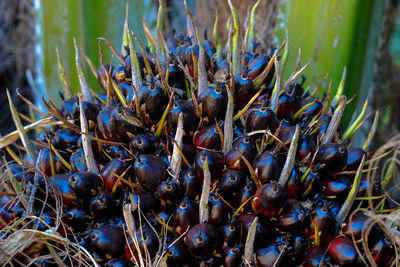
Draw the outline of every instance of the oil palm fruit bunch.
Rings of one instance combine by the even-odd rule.
[[[387,231],[383,231],[370,217],[369,206],[381,205],[386,210],[395,208],[381,201],[381,182],[367,175],[373,168],[366,164],[371,158],[371,143],[377,124],[376,116],[367,139],[361,148],[351,147],[351,136],[362,125],[367,101],[359,117],[344,131],[340,123],[347,101],[342,94],[343,80],[335,97],[330,90],[322,97],[298,80],[303,70],[299,61],[295,71],[286,82],[282,82],[280,52],[284,49],[286,42],[276,49],[263,48],[254,43],[254,12],[258,2],[251,11],[244,35],[236,11],[230,3],[233,19],[229,25],[230,37],[224,49],[215,30],[213,42],[201,39],[188,11],[187,34],[183,37],[170,36],[164,39],[159,22],[155,38],[147,31],[149,47],[144,47],[125,22],[121,54],[108,44],[120,63],[104,64],[100,50],[100,65],[98,69],[89,64],[104,91],[98,94],[88,89],[76,43],[76,63],[82,93],[73,96],[69,91],[61,63],[60,70],[65,92],[61,107],[43,98],[49,113],[33,125],[43,130],[29,139],[10,100],[11,109],[19,131],[2,139],[2,146],[9,145],[20,137],[24,146],[19,155],[7,149],[15,161],[4,163],[10,180],[3,180],[0,198],[1,249],[13,260],[22,264],[28,264],[27,250],[4,250],[21,233],[34,235],[28,242],[43,241],[32,248],[35,258],[33,262],[41,266],[59,265],[61,261],[73,266],[86,261],[87,265],[122,266],[154,266],[161,264],[168,266],[317,266],[374,264],[387,267],[394,260],[395,250]],[[140,50],[135,50],[134,38]],[[0,255],[0,264],[6,261]]]

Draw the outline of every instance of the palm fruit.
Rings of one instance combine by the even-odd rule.
[[[361,167],[372,157],[369,149],[376,122],[363,148],[351,147],[348,139],[361,124],[359,119],[343,133],[340,122],[346,102],[345,96],[319,98],[297,81],[299,70],[286,82],[281,82],[280,68],[272,66],[281,63],[280,54],[285,44],[278,48],[259,47],[254,51],[254,38],[249,35],[241,42],[245,47],[238,47],[238,31],[233,35],[227,51],[214,49],[222,44],[199,38],[189,16],[187,37],[169,36],[164,47],[163,38],[155,38],[150,47],[136,51],[126,24],[124,28],[124,38],[121,56],[114,51],[120,62],[113,65],[100,65],[96,74],[104,91],[95,96],[83,85],[81,95],[64,100],[59,112],[49,100],[44,102],[51,114],[52,131],[44,130],[34,143],[25,138],[26,154],[17,159],[21,164],[9,164],[10,175],[15,178],[8,188],[19,188],[27,198],[23,201],[12,201],[13,194],[0,194],[0,229],[7,229],[12,222],[26,218],[40,218],[37,223],[30,222],[27,227],[37,226],[39,232],[50,226],[45,238],[56,230],[74,245],[83,247],[95,261],[106,266],[130,266],[130,262],[140,265],[162,261],[169,266],[220,266],[238,266],[243,263],[258,266],[312,266],[334,264],[360,264],[362,255],[369,253],[362,244],[363,229],[369,225],[373,235],[369,235],[368,247],[376,264],[393,262],[395,248],[365,213],[355,216],[351,227],[349,214],[359,206],[366,207],[360,200],[367,196],[369,180],[362,176]],[[371,204],[384,210],[388,204],[381,202],[379,187],[373,186]],[[0,239],[7,241],[12,231],[1,231]],[[233,8],[234,28],[240,27]],[[59,214],[56,221],[49,214]],[[77,53],[78,69],[82,67]],[[0,183],[0,192],[7,191]],[[80,81],[86,78],[79,72]],[[42,247],[38,255],[47,249]]]

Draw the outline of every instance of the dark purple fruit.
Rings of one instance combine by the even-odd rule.
[[[54,136],[54,146],[59,149],[61,150],[65,150],[69,149],[73,150],[76,146],[78,140],[80,136],[78,133],[69,128],[59,128],[61,129],[57,130]]]
[[[110,161],[106,164],[102,170],[101,174],[100,174],[103,179],[105,186],[105,188],[111,191],[114,189],[115,184],[118,179],[119,178],[115,175],[121,176],[126,170],[130,165],[126,160],[122,160],[118,158],[114,158],[114,159]],[[124,177],[124,179],[129,180],[130,175],[129,171]],[[119,182],[118,188],[122,188],[122,182]]]
[[[234,245],[236,246],[226,248],[223,253],[223,261],[222,266],[225,267],[234,267],[239,266],[242,262],[242,257],[244,249],[244,246],[241,244],[237,245]]]
[[[53,153],[50,153],[50,150],[47,148],[42,148],[40,154],[39,152],[39,156],[38,160],[40,163],[40,171],[44,173],[45,175],[49,176],[53,175],[51,165],[52,158],[53,158],[54,170],[54,174],[64,173],[67,171],[66,170],[60,159]]]
[[[161,183],[163,181],[167,179],[167,166],[165,162],[160,158],[155,155],[149,154],[144,154],[142,155],[138,155],[135,162],[134,167],[134,172],[136,177],[143,188],[150,192],[156,192],[157,188]]]
[[[203,150],[203,151],[197,153],[195,161],[195,166],[196,176],[200,182],[202,182],[204,178],[204,165],[207,159],[209,169],[210,171],[212,181],[218,180],[223,171],[225,166],[225,162],[224,158],[222,154],[218,152],[212,151]]]
[[[279,99],[279,103],[277,112],[277,116],[279,119],[283,119],[290,120],[295,113],[301,108],[301,105],[300,98],[294,95],[290,95],[286,93],[284,93]]]
[[[286,191],[285,189],[288,198],[293,198],[297,199],[298,197],[302,192],[301,174],[299,172],[296,167],[293,167],[292,171],[289,177],[289,179],[286,185]]]
[[[348,154],[346,166],[346,170],[357,170],[361,162],[362,158],[365,154],[365,152],[360,148],[350,148],[348,149],[347,150]]]
[[[390,266],[390,263],[394,260],[395,256],[394,258],[395,253],[393,244],[391,243],[389,239],[383,236],[380,236],[378,242],[371,248],[370,252],[377,266]]]
[[[168,71],[169,73],[168,78],[168,82],[169,86],[171,86],[179,88],[184,88],[185,84],[184,83],[184,73],[182,69],[179,66],[176,60],[172,60],[172,61],[168,63]]]
[[[122,230],[120,227],[103,225],[99,227],[93,231],[90,235],[91,241],[93,247],[99,254],[105,256],[103,257],[109,259],[120,256],[123,254],[125,242],[125,238]]]
[[[252,166],[257,177],[261,184],[265,184],[271,181],[275,181],[279,179],[283,165],[280,156],[273,152],[267,151],[265,151],[265,152],[257,156],[254,161]]]
[[[341,171],[345,167],[347,163],[348,155],[347,150],[345,144],[329,143],[320,146],[317,153],[315,160],[315,165],[319,165],[319,169],[320,171],[333,173]]]
[[[70,162],[72,170],[75,172],[83,172],[87,171],[85,156],[84,152],[82,148],[80,148],[75,151],[75,152],[71,154],[70,158]]]
[[[214,150],[216,151],[221,149],[221,136],[218,131],[218,129],[214,123],[210,125],[202,127],[199,131],[195,132],[193,139],[193,143],[197,148],[198,150],[203,149]]]
[[[326,267],[331,266],[330,261],[330,260],[327,255],[326,250],[327,249],[314,246],[312,246],[308,248],[304,254],[303,258],[304,262],[304,267]]]
[[[269,56],[265,54],[261,54],[255,58],[250,61],[247,66],[248,66],[248,77],[253,80],[257,78],[262,72],[266,67],[269,61],[270,61],[270,57]],[[268,73],[267,77],[264,82],[264,84],[269,84],[272,80],[274,73],[275,68],[271,68],[270,72]]]
[[[239,207],[241,207],[245,202],[247,203],[243,206],[242,211],[247,211],[252,210],[251,205],[251,201],[248,200],[255,194],[255,193],[257,189],[253,181],[249,179],[246,179],[246,184],[241,190],[236,197],[236,201],[235,199],[237,209]]]
[[[259,267],[266,267],[281,266],[281,264],[286,256],[286,254],[285,250],[286,250],[285,246],[281,244],[276,242],[272,242],[260,248],[256,251],[255,262],[256,266]]]
[[[72,119],[72,110],[74,105],[76,101],[76,98],[72,97],[74,98],[69,98],[63,101],[61,110],[63,118],[68,119]]]
[[[330,178],[324,183],[324,188],[323,192],[326,197],[329,198],[345,198],[350,190],[353,183],[352,179],[346,176],[338,176]]]
[[[253,142],[252,143],[249,137],[239,137],[233,142],[232,147],[225,156],[225,160],[227,167],[227,168],[234,169],[241,171],[247,169],[247,166],[242,158],[241,153],[249,162],[253,162],[257,152],[256,148]]]
[[[207,223],[202,223],[194,226],[190,229],[185,238],[185,242],[188,248],[190,254],[195,257],[200,259],[204,259],[208,258],[212,256],[214,251],[218,248],[218,239],[217,232],[215,227]]]
[[[142,190],[135,190],[132,195],[134,200],[137,205],[140,205],[140,209],[146,213],[147,214],[152,212],[158,210],[159,206],[159,203],[152,194],[146,191]],[[127,198],[127,202],[130,203],[130,199],[128,194]]]
[[[70,177],[66,174],[57,174],[52,176],[51,175],[50,179],[55,185],[58,189],[61,194],[61,195],[63,202],[63,206],[66,207],[70,207],[77,206],[78,202],[77,198],[75,194],[71,189],[68,183]]]
[[[167,180],[169,181],[164,181],[158,186],[157,190],[157,194],[161,202],[161,205],[164,206],[168,205],[169,206],[174,205],[180,202],[182,198],[183,194],[179,181],[175,180]]]
[[[141,112],[147,117],[154,123],[157,123],[160,119],[166,106],[168,102],[168,97],[164,91],[160,83],[157,81],[150,79],[150,82],[138,90],[138,96]]]
[[[265,216],[270,217],[274,217],[281,214],[287,203],[287,196],[285,191],[279,184],[275,183],[268,183],[261,186],[256,192],[253,201],[254,208],[256,212]]]
[[[218,83],[216,87],[210,87],[199,96],[199,104],[201,108],[202,112],[202,116],[206,124],[207,123],[214,124],[216,120],[224,120],[227,107],[228,100],[228,96],[223,83]]]
[[[97,115],[99,111],[99,106],[90,102],[84,101],[82,101],[83,107],[84,112],[90,129],[91,127],[90,126],[96,122]],[[77,122],[79,122],[80,118],[80,111],[79,102],[75,101],[72,108],[72,118]]]
[[[158,140],[154,135],[147,133],[143,134],[141,134],[135,135],[132,139],[130,143],[129,148],[132,154],[153,154],[156,149],[158,144]]]
[[[217,186],[219,194],[226,200],[229,201],[234,200],[243,188],[245,186],[246,180],[246,179],[242,172],[241,172],[237,170],[230,169],[226,169],[221,176],[218,181],[218,185]]]
[[[100,132],[105,139],[113,141],[129,141],[129,135],[139,133],[142,129],[141,121],[137,118],[135,113],[131,110],[127,108],[115,106],[102,108],[104,109],[98,113],[97,120],[97,125]]]
[[[358,245],[363,245],[361,244],[363,237],[363,231],[365,231],[365,235],[369,230],[368,239],[368,244],[370,248],[374,246],[374,244],[378,241],[380,232],[378,227],[370,217],[361,213],[357,213],[347,220],[342,230],[342,234],[346,236],[351,241],[354,236],[354,239]]]
[[[358,254],[354,246],[353,242],[346,238],[347,237],[340,236],[335,239],[330,245],[328,250],[330,255],[336,264],[343,265],[354,263],[358,262]]]
[[[233,246],[235,244],[239,241],[240,237],[241,229],[239,225],[236,221],[237,220],[232,220],[232,221],[219,227],[218,228],[219,236],[221,240],[222,244],[222,249]]]
[[[311,161],[316,149],[316,146],[311,136],[307,135],[303,135],[299,140],[299,142],[297,150],[296,158],[299,162],[303,162],[306,163]]]
[[[109,191],[102,191],[90,201],[90,210],[93,217],[100,221],[104,221],[110,219],[119,209],[119,199],[115,196]]]
[[[186,197],[182,200],[182,201],[177,207],[174,213],[173,220],[173,227],[175,232],[180,235],[184,233],[187,229],[196,224],[199,220],[198,208],[193,201]]]
[[[196,177],[193,168],[187,168],[183,173],[179,179],[181,186],[182,189],[184,193],[184,196],[189,198],[191,199],[195,199],[201,192],[201,185],[197,178]]]
[[[171,266],[182,266],[186,264],[190,264],[192,261],[191,257],[188,257],[189,252],[183,238],[180,238],[179,240],[172,242],[167,251],[167,263]]]
[[[246,240],[248,235],[248,232],[256,216],[252,213],[244,213],[239,216],[237,220],[240,230],[241,243],[245,243]],[[258,220],[256,228],[255,240],[255,244],[260,243],[262,243],[273,238],[272,234],[268,232],[268,228],[266,223],[259,220]]]
[[[335,234],[336,225],[336,221],[329,209],[325,206],[316,208],[316,209],[309,226],[306,230],[306,234],[309,240],[316,242],[315,234],[319,235],[318,236],[319,242],[322,245],[329,245],[333,238]],[[315,229],[319,229],[316,234]]]
[[[275,114],[271,109],[265,107],[261,107],[261,108],[251,111],[246,120],[246,129],[248,133],[255,131],[262,130],[270,130],[271,134],[275,132],[279,125],[279,123]]]
[[[235,103],[239,109],[243,108],[249,101],[251,98],[256,92],[253,83],[252,78],[248,77],[246,71],[243,71],[242,75],[238,75],[234,77],[234,84],[235,88],[234,97]]]
[[[63,217],[70,227],[71,226],[75,231],[79,231],[84,229],[89,221],[89,217],[86,211],[78,207],[74,207],[74,208],[66,210],[64,213],[64,217]]]
[[[146,253],[149,253],[150,258],[153,259],[156,255],[159,248],[159,238],[153,230],[146,226],[142,227],[144,228],[136,230],[136,235],[142,257],[146,258],[145,257]],[[125,246],[125,256],[132,262],[139,262],[139,258],[138,249],[135,245],[131,237],[129,237],[126,245]],[[133,256],[132,254],[133,251]]]
[[[218,226],[226,222],[228,219],[229,212],[228,207],[215,192],[211,192],[210,195],[208,204],[209,206],[209,219],[208,223],[214,225],[214,226]]]
[[[94,173],[90,172],[77,172],[70,175],[68,183],[71,189],[75,194],[80,201],[89,200],[98,194],[103,189],[104,185],[102,178],[98,175]]]
[[[288,199],[286,208],[285,209],[278,217],[276,222],[275,223],[276,227],[277,227],[282,231],[298,231],[302,225],[306,217],[306,214],[304,209],[300,202],[294,199]]]
[[[199,118],[196,113],[192,100],[187,100],[177,99],[171,107],[168,114],[168,127],[175,131],[177,127],[180,112],[183,114],[183,128],[187,135],[191,135],[192,132],[197,129],[199,122]]]

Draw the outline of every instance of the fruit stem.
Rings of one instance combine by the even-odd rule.
[[[151,33],[143,16],[142,21],[143,27],[147,41],[149,49],[151,54],[154,54],[155,48],[155,42],[154,38]]]
[[[90,141],[87,135],[85,134],[88,134],[88,126],[85,114],[83,107],[83,102],[81,97],[79,96],[80,121],[82,134],[81,135],[82,141],[82,145],[84,152],[86,164],[88,171],[90,171],[97,174],[100,174],[96,163],[94,157]]]
[[[58,65],[58,69],[60,80],[61,80],[65,95],[66,98],[72,98],[73,96],[72,92],[69,85],[65,71],[60,58],[58,47],[57,46],[56,51]]]
[[[164,111],[164,112],[161,118],[158,126],[156,131],[154,135],[157,137],[160,137],[162,132],[163,127],[168,114],[168,112],[172,103],[174,94],[175,94],[175,89],[174,89],[170,96],[170,99],[168,104]]]
[[[28,203],[27,209],[26,210],[25,215],[31,215],[35,198],[36,192],[40,183],[40,176],[44,176],[43,175],[40,171],[40,166],[41,162],[40,159],[42,158],[41,155],[43,153],[43,149],[42,148],[39,152],[38,156],[35,160],[35,166],[36,170],[34,176],[33,183],[29,198]]]
[[[124,58],[125,57],[127,56],[127,52],[126,49],[129,45],[129,44],[128,40],[129,36],[126,30],[129,28],[128,24],[129,6],[128,1],[126,2],[125,13],[125,18],[124,22],[123,33],[121,49],[121,54]]]
[[[160,41],[161,35],[160,33],[163,31],[164,13],[164,7],[163,0],[159,0],[159,7],[157,17],[156,31],[155,38],[155,52],[156,56],[160,59],[163,64],[165,60],[165,48],[161,45]]]
[[[250,19],[248,29],[248,38],[245,43],[246,43],[246,47],[249,47],[251,42],[254,40],[254,30],[255,12],[260,2],[260,0],[258,0],[254,5],[251,11],[250,15]]]
[[[318,101],[318,98],[315,98],[314,101],[311,102],[305,105],[301,108],[292,116],[291,121],[294,122],[304,111],[305,110],[312,106],[313,105]]]
[[[187,4],[187,2],[188,1],[184,0],[184,6],[187,13],[187,33],[188,37],[191,41],[193,46],[197,45],[198,39],[195,39],[196,35],[196,31],[194,26],[192,18],[192,14]],[[200,43],[199,44],[200,46]]]
[[[80,85],[84,100],[88,102],[93,103],[93,98],[92,96],[86,80],[82,66],[81,60],[80,58],[78,45],[77,45],[75,37],[73,39],[75,50],[75,59],[76,67]]]
[[[233,95],[229,87],[230,86],[225,86],[228,96],[228,101],[224,124],[224,134],[223,153],[225,154],[231,149],[233,140],[233,106],[234,102]]]
[[[345,66],[344,68],[341,80],[338,87],[336,94],[331,104],[333,105],[337,105],[335,104],[339,103],[341,96],[343,93],[345,80],[346,78],[346,74],[347,70]]]
[[[209,209],[208,204],[210,192],[211,178],[211,176],[208,164],[208,158],[206,158],[204,165],[203,174],[204,172],[204,177],[202,191],[200,199],[199,208],[199,219],[200,223],[208,222],[209,218]]]
[[[286,161],[283,168],[279,181],[282,187],[285,188],[286,184],[293,169],[293,166],[295,159],[296,154],[300,130],[300,127],[297,123],[295,132],[293,137],[292,138],[290,147],[287,156]]]
[[[219,37],[218,32],[218,10],[216,10],[216,15],[213,30],[213,35],[216,45],[216,52],[215,56],[217,64],[221,62],[222,58],[222,44]]]
[[[12,100],[12,98],[8,89],[6,90],[10,109],[11,114],[15,125],[20,137],[23,144],[29,156],[30,162],[32,166],[35,164],[36,160],[36,156],[35,151],[30,141],[23,125],[18,115],[18,112]]]
[[[237,113],[233,118],[233,121],[235,121],[239,119],[251,106],[253,103],[258,97],[265,88],[264,86],[262,87],[261,87],[259,91],[251,98],[244,108]]]
[[[98,80],[98,75],[97,70],[93,64],[93,62],[91,60],[86,54],[82,48],[80,50],[82,55],[84,59],[88,65],[94,77]],[[93,89],[91,89],[91,93],[93,94]]]
[[[354,179],[352,187],[344,203],[338,213],[336,217],[337,228],[341,228],[340,227],[344,221],[348,214],[352,206],[358,191],[361,182],[362,170],[363,168],[366,155],[363,155],[363,157],[359,166],[357,170],[357,172]]]
[[[344,141],[350,138],[355,132],[359,127],[358,126],[362,120],[366,112],[367,107],[368,103],[368,96],[363,106],[362,110],[359,115],[356,119],[347,129],[343,135],[342,140],[343,141]]]
[[[232,53],[233,69],[233,73],[235,76],[239,74],[240,70],[240,54],[239,56],[240,49],[239,51],[240,25],[239,16],[237,11],[230,0],[228,0],[228,3],[230,7],[232,13],[233,21],[234,33],[232,41]]]
[[[180,113],[179,115],[177,128],[175,136],[175,140],[171,160],[171,167],[174,180],[175,179],[177,179],[180,171],[182,158],[178,148],[182,146],[183,130],[183,113]]]
[[[111,83],[114,90],[118,98],[122,105],[122,106],[127,107],[127,105],[126,100],[121,91],[114,80],[115,79],[110,78]]]
[[[276,113],[278,108],[279,99],[281,84],[281,69],[279,63],[279,62],[276,57],[274,61],[275,70],[276,74],[276,78],[274,88],[271,96],[271,100],[270,107],[273,112]]]
[[[322,140],[321,144],[325,144],[330,142],[335,134],[340,124],[341,119],[346,105],[346,100],[347,100],[345,95],[342,95],[339,101],[339,103],[333,115],[330,123]]]
[[[254,244],[256,233],[258,218],[259,217],[255,217],[249,229],[246,240],[245,244],[244,253],[244,262],[250,266],[254,259]]]
[[[372,141],[376,131],[379,119],[379,111],[377,111],[375,115],[373,123],[371,127],[371,129],[362,147],[363,151],[366,151],[367,153],[368,148],[370,145],[371,141]]]
[[[117,58],[121,63],[124,66],[128,65],[127,64],[124,58],[121,55],[120,56],[116,50],[112,45],[107,39],[103,37],[100,37],[96,39],[103,41],[104,41],[106,45],[110,48],[111,51]]]
[[[293,74],[288,80],[285,84],[281,91],[283,93],[296,79],[297,81],[297,79],[302,72],[311,64],[311,61],[310,61],[300,69]]]
[[[135,48],[133,44],[133,41],[130,34],[129,33],[129,27],[125,29],[127,35],[129,48],[131,60],[131,69],[132,83],[136,88],[138,90],[141,88],[142,84],[142,79],[139,65],[137,55]],[[145,53],[142,57],[146,57]]]

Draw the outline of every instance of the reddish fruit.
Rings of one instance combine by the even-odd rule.
[[[253,200],[254,208],[256,212],[268,217],[274,217],[281,214],[287,203],[287,196],[285,191],[278,183],[272,182],[274,183],[268,183],[261,186],[256,192]]]
[[[337,238],[330,244],[330,245],[328,250],[330,255],[335,262],[340,265],[344,265],[354,263],[356,263],[358,259],[358,254],[354,246],[353,242],[346,238],[346,237],[341,236]]]

